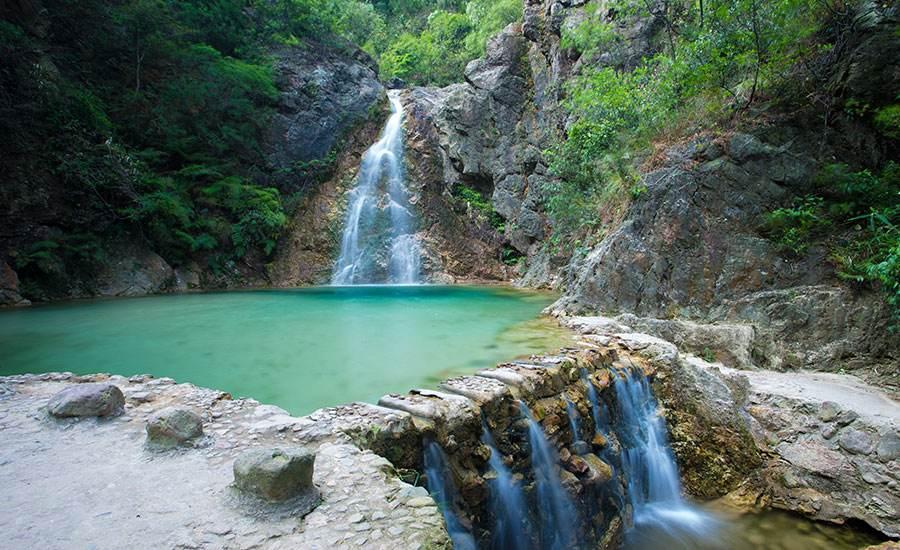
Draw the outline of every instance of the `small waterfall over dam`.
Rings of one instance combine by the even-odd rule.
[[[391,113],[378,141],[367,150],[362,159],[355,187],[350,193],[342,232],[340,252],[332,273],[331,285],[376,284],[416,284],[420,282],[421,261],[419,244],[416,237],[417,219],[411,195],[406,185],[404,165],[403,134],[404,111],[397,91],[389,91]]]
[[[636,366],[601,366],[591,374],[579,365],[562,377],[566,382],[551,393],[536,383],[486,404],[480,401],[479,423],[466,429],[479,432],[477,438],[459,433],[436,438],[440,441],[449,441],[454,451],[442,456],[440,469],[434,467],[439,444],[430,439],[425,448],[429,490],[441,504],[447,501],[446,487],[460,486],[458,513],[446,518],[453,540],[460,536],[461,518],[468,517],[471,523],[457,548],[468,548],[474,540],[478,547],[494,549],[643,548],[714,548],[717,520],[684,501],[676,463],[667,441],[666,426],[646,375]],[[533,373],[546,365],[535,362],[502,365],[497,369]],[[508,383],[515,378],[504,372],[496,377]],[[462,445],[461,438],[472,438]]]

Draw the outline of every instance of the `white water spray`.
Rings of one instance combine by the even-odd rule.
[[[391,114],[378,141],[367,150],[362,159],[356,186],[351,192],[342,235],[340,254],[333,270],[331,284],[338,285],[387,283],[392,284],[419,284],[421,265],[419,245],[415,235],[416,217],[409,192],[406,187],[403,166],[403,109],[397,92],[392,90],[389,94]]]

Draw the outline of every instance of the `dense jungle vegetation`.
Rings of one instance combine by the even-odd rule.
[[[521,1],[384,0],[372,2],[349,0],[46,0],[35,29],[13,19],[0,18],[0,129],[5,137],[4,156],[29,159],[27,172],[15,176],[24,181],[44,172],[63,180],[72,194],[80,194],[84,212],[69,230],[44,236],[19,253],[14,267],[30,279],[47,279],[104,260],[104,243],[125,231],[139,231],[168,262],[178,264],[201,253],[214,271],[226,267],[249,253],[270,254],[286,221],[287,193],[258,184],[262,160],[261,143],[277,96],[269,50],[278,44],[304,47],[311,42],[324,42],[330,47],[348,50],[360,45],[379,61],[383,79],[397,77],[416,84],[442,84],[461,78],[464,63],[482,54],[486,37],[521,15]]]

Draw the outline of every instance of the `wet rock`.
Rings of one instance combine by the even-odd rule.
[[[583,455],[591,451],[589,444],[587,442],[579,440],[573,443],[572,448],[575,453],[579,455]]]
[[[147,440],[148,445],[159,448],[170,448],[182,445],[201,436],[203,432],[201,417],[192,411],[173,407],[168,407],[154,414],[149,418],[146,426]]]
[[[837,417],[842,411],[841,407],[836,403],[831,401],[827,401],[822,403],[817,417],[824,422],[830,422],[837,418]]]
[[[122,392],[116,385],[103,383],[88,383],[70,386],[53,396],[48,403],[48,411],[52,416],[61,417],[110,416],[120,415],[124,410],[125,400]]]
[[[895,432],[889,432],[882,437],[877,447],[876,451],[878,459],[882,462],[888,462],[900,458],[900,436]]]
[[[844,449],[852,453],[866,455],[871,454],[875,447],[875,443],[869,434],[860,430],[851,429],[843,432],[838,439],[838,444]]]
[[[612,467],[593,454],[589,453],[582,457],[588,466],[587,474],[584,478],[585,482],[591,484],[602,484],[611,480],[613,476]]]
[[[253,449],[243,453],[235,460],[233,468],[235,487],[270,501],[283,501],[302,495],[314,494],[316,490],[312,480],[315,458],[315,454],[302,449]]]

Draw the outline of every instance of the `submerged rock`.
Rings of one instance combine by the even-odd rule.
[[[203,433],[202,420],[200,416],[189,410],[172,407],[167,407],[150,417],[146,426],[147,438],[147,443],[151,446],[159,448],[171,448],[184,444],[193,439],[200,437]]]
[[[54,417],[113,416],[121,415],[124,410],[125,399],[121,390],[116,385],[105,383],[92,383],[75,385],[62,390],[51,398],[48,403],[48,412]]]
[[[236,459],[233,467],[235,487],[270,501],[280,502],[306,494],[314,495],[317,491],[312,481],[315,458],[315,454],[302,449],[255,449],[245,452]]]

